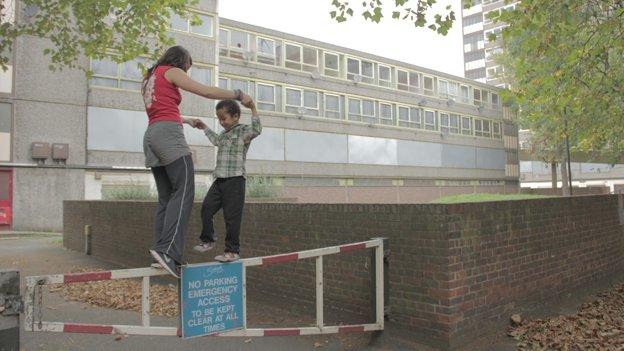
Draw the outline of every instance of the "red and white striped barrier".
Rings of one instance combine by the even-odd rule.
[[[164,270],[150,267],[96,272],[35,276],[26,277],[26,296],[24,306],[24,329],[28,331],[39,331],[73,333],[142,335],[181,336],[179,328],[171,327],[158,327],[150,326],[149,305],[149,297],[150,277],[168,275]],[[242,259],[243,267],[262,266],[285,263],[310,258],[316,258],[316,326],[312,327],[290,328],[246,328],[246,320],[244,329],[215,334],[211,336],[259,337],[264,336],[290,336],[324,334],[349,333],[383,330],[384,326],[383,265],[383,242],[381,238],[368,241],[277,255]],[[64,284],[129,278],[143,278],[142,287],[142,325],[105,325],[55,322],[42,321],[40,316],[35,316],[37,308],[39,312],[43,306],[36,303],[37,288],[42,295],[41,286],[51,284]],[[375,248],[376,296],[376,313],[377,319],[375,323],[367,324],[332,326],[325,326],[323,320],[323,256],[365,249]],[[246,311],[246,294],[244,293],[243,307]],[[243,280],[243,291],[247,288]]]

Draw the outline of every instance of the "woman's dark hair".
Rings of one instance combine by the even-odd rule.
[[[225,109],[225,112],[231,115],[232,116],[236,116],[236,115],[240,116],[241,112],[240,106],[238,104],[235,100],[227,99],[226,100],[222,100],[218,102],[216,106],[216,110]]]
[[[158,60],[155,64],[148,69],[142,83],[142,93],[144,93],[146,83],[152,75],[155,68],[162,65],[171,66],[179,68],[185,71],[192,65],[192,60],[191,56],[188,51],[184,47],[180,46],[173,46],[166,50],[166,51]]]

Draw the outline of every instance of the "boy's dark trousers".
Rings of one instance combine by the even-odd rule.
[[[213,222],[213,217],[222,207],[225,223],[226,232],[225,243],[225,252],[239,253],[240,244],[239,240],[241,223],[244,203],[245,199],[245,178],[241,176],[226,178],[217,178],[213,183],[203,201],[201,211],[201,216],[203,228],[200,237],[201,242],[214,242],[216,239]]]

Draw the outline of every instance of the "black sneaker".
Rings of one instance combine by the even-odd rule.
[[[155,260],[166,270],[175,277],[179,279],[180,278],[178,266],[175,260],[163,253],[157,252],[153,250],[149,250],[150,253]]]

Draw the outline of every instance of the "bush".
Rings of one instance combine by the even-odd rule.
[[[107,200],[157,200],[157,195],[156,191],[151,189],[152,188],[148,185],[132,184],[128,185],[102,186],[102,199]]]
[[[246,196],[253,198],[272,198],[278,196],[278,188],[273,184],[273,180],[271,177],[259,176],[254,176],[252,177],[248,177],[246,183]]]

